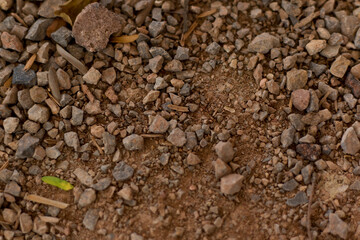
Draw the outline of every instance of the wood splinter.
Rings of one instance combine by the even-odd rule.
[[[50,199],[40,196],[33,194],[28,194],[30,195],[25,195],[24,200],[32,201],[38,203],[47,205],[56,207],[62,209],[68,208],[69,204],[62,202]]]

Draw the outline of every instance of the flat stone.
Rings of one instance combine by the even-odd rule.
[[[349,127],[345,132],[342,137],[341,142],[341,146],[345,154],[355,155],[360,149],[360,142],[355,131],[353,127]]]
[[[166,26],[166,22],[164,21],[152,21],[149,26],[148,29],[151,36],[155,38],[156,37],[164,30]]]
[[[338,215],[334,213],[330,213],[329,216],[329,222],[327,226],[323,232],[326,233],[330,233],[343,239],[347,239],[349,228],[348,224],[346,222],[342,221]]]
[[[86,186],[91,187],[93,183],[93,180],[91,176],[84,170],[80,168],[76,168],[74,172],[74,174],[82,184]]]
[[[1,35],[1,40],[3,48],[17,51],[18,52],[22,52],[23,50],[23,45],[22,43],[17,36],[9,34],[10,33],[4,32]]]
[[[53,20],[53,19],[38,18],[40,19],[36,20],[34,24],[32,24],[25,38],[26,39],[33,41],[41,41],[45,39],[46,35],[46,31],[48,27],[49,27]]]
[[[164,133],[168,130],[169,126],[169,125],[168,121],[161,116],[159,115],[157,115],[152,121],[149,127],[149,131],[153,133],[157,133],[159,134]]]
[[[75,151],[78,151],[80,147],[80,142],[78,136],[79,135],[75,132],[71,131],[72,132],[66,132],[64,135],[64,140],[67,146],[74,148]]]
[[[76,126],[80,126],[83,123],[84,111],[74,106],[72,106],[71,109],[71,117],[70,121],[72,125]]]
[[[33,156],[35,148],[38,144],[39,143],[39,139],[34,137],[29,134],[24,134],[22,138],[19,140],[18,145],[15,156],[22,159],[29,158]]]
[[[281,135],[281,141],[280,139],[283,148],[288,148],[293,142],[295,134],[296,131],[294,127],[291,126],[283,131]]]
[[[240,191],[243,184],[244,176],[237,174],[231,174],[221,178],[220,187],[220,191],[224,194],[232,195]]]
[[[311,112],[302,117],[301,121],[306,124],[315,126],[322,122],[329,120],[333,117],[332,116],[331,112],[327,109],[323,109],[316,113],[315,112]]]
[[[91,231],[94,231],[98,220],[99,218],[99,210],[97,209],[89,209],[86,213],[83,219],[83,222],[82,222],[85,227],[86,228]]]
[[[319,76],[326,71],[327,67],[327,66],[323,64],[319,64],[312,62],[310,64],[310,69],[314,72],[315,76],[319,77],[317,76]]]
[[[48,227],[46,222],[42,221],[39,217],[35,217],[33,224],[34,224],[33,227],[33,232],[34,232],[39,235],[44,235],[47,231],[48,233]]]
[[[30,96],[33,102],[37,103],[41,103],[41,102],[45,101],[45,100],[48,96],[47,92],[44,88],[36,86],[35,86],[30,89]]]
[[[26,213],[21,213],[19,219],[21,232],[25,234],[25,233],[29,233],[32,229],[33,227],[33,223],[32,219],[30,215]]]
[[[4,210],[3,208],[2,215],[5,221],[6,222],[10,224],[14,224],[17,218],[16,215],[17,215],[15,211],[11,209],[7,208],[5,208]]]
[[[264,54],[268,53],[271,49],[276,48],[281,46],[279,38],[276,37],[267,33],[262,33],[254,38],[250,43],[248,46],[248,50],[251,52],[263,53]]]
[[[208,53],[212,55],[217,55],[221,49],[221,47],[217,42],[213,42],[207,46],[205,50]]]
[[[108,10],[108,9],[99,4],[100,3],[95,2],[88,5],[84,8],[76,18],[73,26],[72,31],[74,37],[77,44],[86,48],[89,52],[99,51],[106,48],[108,42],[111,34],[116,32],[121,33],[125,25],[125,21],[120,15]]]
[[[102,72],[102,80],[111,85],[115,82],[116,78],[116,71],[114,67],[110,67],[112,68],[108,68],[103,71]]]
[[[191,166],[195,165],[199,165],[197,164],[201,163],[201,161],[199,157],[193,153],[189,153],[186,160],[187,164]]]
[[[93,67],[91,67],[88,71],[83,77],[83,79],[86,83],[90,84],[97,85],[97,84],[99,81],[101,77],[101,73],[96,69]]]
[[[173,129],[167,138],[167,140],[175,146],[180,147],[184,146],[186,142],[186,136],[184,132],[180,129],[178,128],[174,128],[176,129]]]
[[[85,110],[88,114],[92,115],[96,115],[102,113],[102,108],[101,110],[100,101],[98,100],[93,101],[95,102],[91,102],[89,101],[85,106]]]
[[[291,91],[304,88],[308,80],[308,76],[306,70],[300,69],[292,69],[292,70],[287,72],[287,89]]]
[[[360,78],[360,64],[358,64],[354,66],[350,69],[352,70],[350,71],[353,76],[358,79]]]
[[[6,185],[4,191],[4,193],[6,193],[10,194],[15,197],[20,197],[21,189],[21,188],[15,181],[11,181],[7,184]]]
[[[298,183],[295,179],[292,179],[288,181],[283,184],[282,189],[288,192],[290,192],[294,190],[298,187],[299,184]]]
[[[40,6],[38,10],[38,15],[45,18],[54,18],[56,17],[54,13],[54,11],[60,10],[59,6],[64,4],[67,1],[63,0],[45,0]]]
[[[321,55],[329,59],[336,57],[338,54],[341,46],[340,45],[336,45],[332,46],[331,45],[327,45],[321,52],[320,55]]]
[[[175,59],[171,61],[166,64],[164,68],[165,71],[174,72],[181,72],[183,70],[183,66],[181,62],[178,60]]]
[[[141,136],[136,134],[132,134],[132,135],[125,137],[122,141],[125,148],[126,149],[130,151],[142,150],[144,147],[144,140]]]
[[[57,159],[61,154],[61,153],[56,146],[52,146],[54,147],[47,147],[46,150],[46,156],[52,159]]]
[[[293,103],[294,107],[300,111],[301,111],[305,110],[308,106],[310,101],[310,94],[309,90],[302,89],[298,89],[294,91],[293,91],[291,95],[292,99],[293,99]]]
[[[235,154],[232,143],[228,142],[219,142],[215,147],[216,155],[217,153],[218,157],[226,163],[231,161],[233,158]]]
[[[326,46],[326,40],[322,40],[314,39],[315,40],[311,40],[305,47],[308,52],[310,56],[314,55],[322,51]]]
[[[134,172],[134,169],[130,166],[125,163],[126,162],[121,161],[115,166],[112,174],[116,181],[125,181],[129,179],[133,176]]]
[[[14,133],[19,124],[20,120],[18,118],[14,117],[10,117],[6,118],[3,122],[3,126],[6,133],[10,134]]]
[[[215,173],[215,177],[218,179],[222,178],[222,177],[227,175],[231,173],[232,171],[229,165],[223,161],[219,158],[217,160],[213,162]]]
[[[178,46],[177,51],[176,49],[176,54],[174,58],[174,59],[182,61],[184,60],[188,60],[189,58],[189,48],[185,48],[185,47]]]
[[[351,73],[349,73],[346,78],[345,83],[345,85],[351,89],[353,94],[356,98],[360,98],[360,81],[354,77]]]
[[[17,97],[20,104],[22,108],[26,110],[31,108],[34,104],[34,103],[30,96],[30,92],[29,89],[25,89],[18,91]]]
[[[108,177],[100,179],[97,183],[92,185],[92,188],[96,190],[97,191],[102,191],[106,189],[110,186],[111,182],[111,178]]]
[[[107,132],[104,132],[102,135],[104,146],[104,150],[105,154],[113,154],[115,152],[116,146],[116,140],[115,136]]]
[[[164,62],[164,58],[160,55],[154,57],[149,60],[149,66],[150,70],[154,73],[158,73],[161,70],[163,62]]]
[[[96,199],[96,193],[94,189],[88,188],[89,189],[85,189],[83,193],[80,196],[78,203],[79,207],[82,208],[88,206],[93,203]]]
[[[305,192],[301,191],[297,193],[293,198],[289,198],[286,202],[287,205],[291,207],[296,207],[300,205],[302,205],[308,202],[308,199]]]
[[[43,123],[47,122],[50,116],[50,113],[48,108],[44,106],[39,104],[34,104],[28,111],[28,116],[29,120],[30,120],[41,123],[43,124]]]
[[[10,63],[16,63],[18,61],[19,57],[19,53],[12,51],[6,50],[2,48],[0,48],[0,57],[1,57],[6,61]],[[11,71],[14,67],[14,65],[11,65]]]
[[[150,53],[149,49],[149,45],[145,42],[147,41],[142,41],[137,44],[137,49],[141,58],[144,59],[149,59],[153,56]]]
[[[332,64],[330,68],[330,73],[335,76],[339,78],[342,78],[345,74],[349,65],[350,65],[351,61],[344,57],[345,56],[340,55],[340,56],[336,58],[336,59]]]
[[[26,67],[22,64],[20,64],[13,69],[13,73],[12,84],[16,84],[28,86],[34,86],[36,83],[36,75],[35,71],[31,69],[27,71],[24,71],[24,67]]]

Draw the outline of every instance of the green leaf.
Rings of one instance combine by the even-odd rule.
[[[44,182],[51,185],[55,186],[59,188],[67,191],[73,189],[74,186],[72,185],[68,182],[59,178],[51,176],[45,176],[41,178],[43,182]]]

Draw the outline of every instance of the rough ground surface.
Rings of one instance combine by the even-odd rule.
[[[116,35],[140,35],[136,41],[129,43],[107,43],[108,39],[98,35],[94,43],[86,42],[92,36],[82,36],[84,41],[75,41],[79,36],[52,11],[64,2],[59,0],[25,1],[0,0],[0,174],[0,239],[12,240],[31,239],[105,239],[109,240],[176,239],[289,239],[293,240],[316,239],[360,239],[360,210],[358,206],[360,186],[360,100],[360,3],[356,1],[315,0],[199,1],[169,1],[128,0],[100,1],[101,5],[113,12],[111,20],[124,19]],[[41,182],[41,176],[56,176],[74,184],[74,189],[65,191]],[[69,204],[64,210],[24,199],[30,193]],[[85,33],[105,32],[110,35],[109,26],[94,30],[92,25],[80,20]],[[94,52],[85,50],[90,45],[96,49],[107,48]]]

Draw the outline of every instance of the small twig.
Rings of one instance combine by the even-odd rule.
[[[28,26],[24,21],[19,15],[15,13],[11,13],[11,17],[12,16],[19,22],[26,27],[28,27]]]
[[[60,108],[60,104],[56,99],[50,92],[52,90],[48,89],[48,95]]]
[[[330,91],[326,92],[326,93],[322,99],[321,99],[319,104],[320,106],[325,102],[327,98],[331,93],[331,91]]]
[[[0,171],[5,170],[3,169],[7,168],[8,164],[9,164],[9,160],[8,160],[1,166]]]
[[[147,138],[152,138],[165,137],[163,135],[159,134],[141,134],[142,137]]]
[[[290,112],[292,111],[293,99],[293,98],[291,95],[289,102],[289,106]]]
[[[188,30],[188,18],[189,4],[189,0],[185,0],[184,3],[183,21],[183,30],[182,28],[183,34]]]
[[[101,155],[103,155],[103,151],[99,145],[97,143],[94,137],[95,136],[91,136],[92,141],[97,148]]]
[[[189,112],[189,111],[188,107],[178,106],[177,105],[169,104],[167,107],[172,110],[182,112]]]
[[[311,207],[315,190],[316,182],[316,173],[314,173],[313,176],[312,188],[308,204],[307,219],[307,231],[309,240],[312,240],[311,225]]]
[[[32,66],[37,56],[37,55],[35,52],[28,60],[26,64],[25,63],[24,71],[28,71]]]

